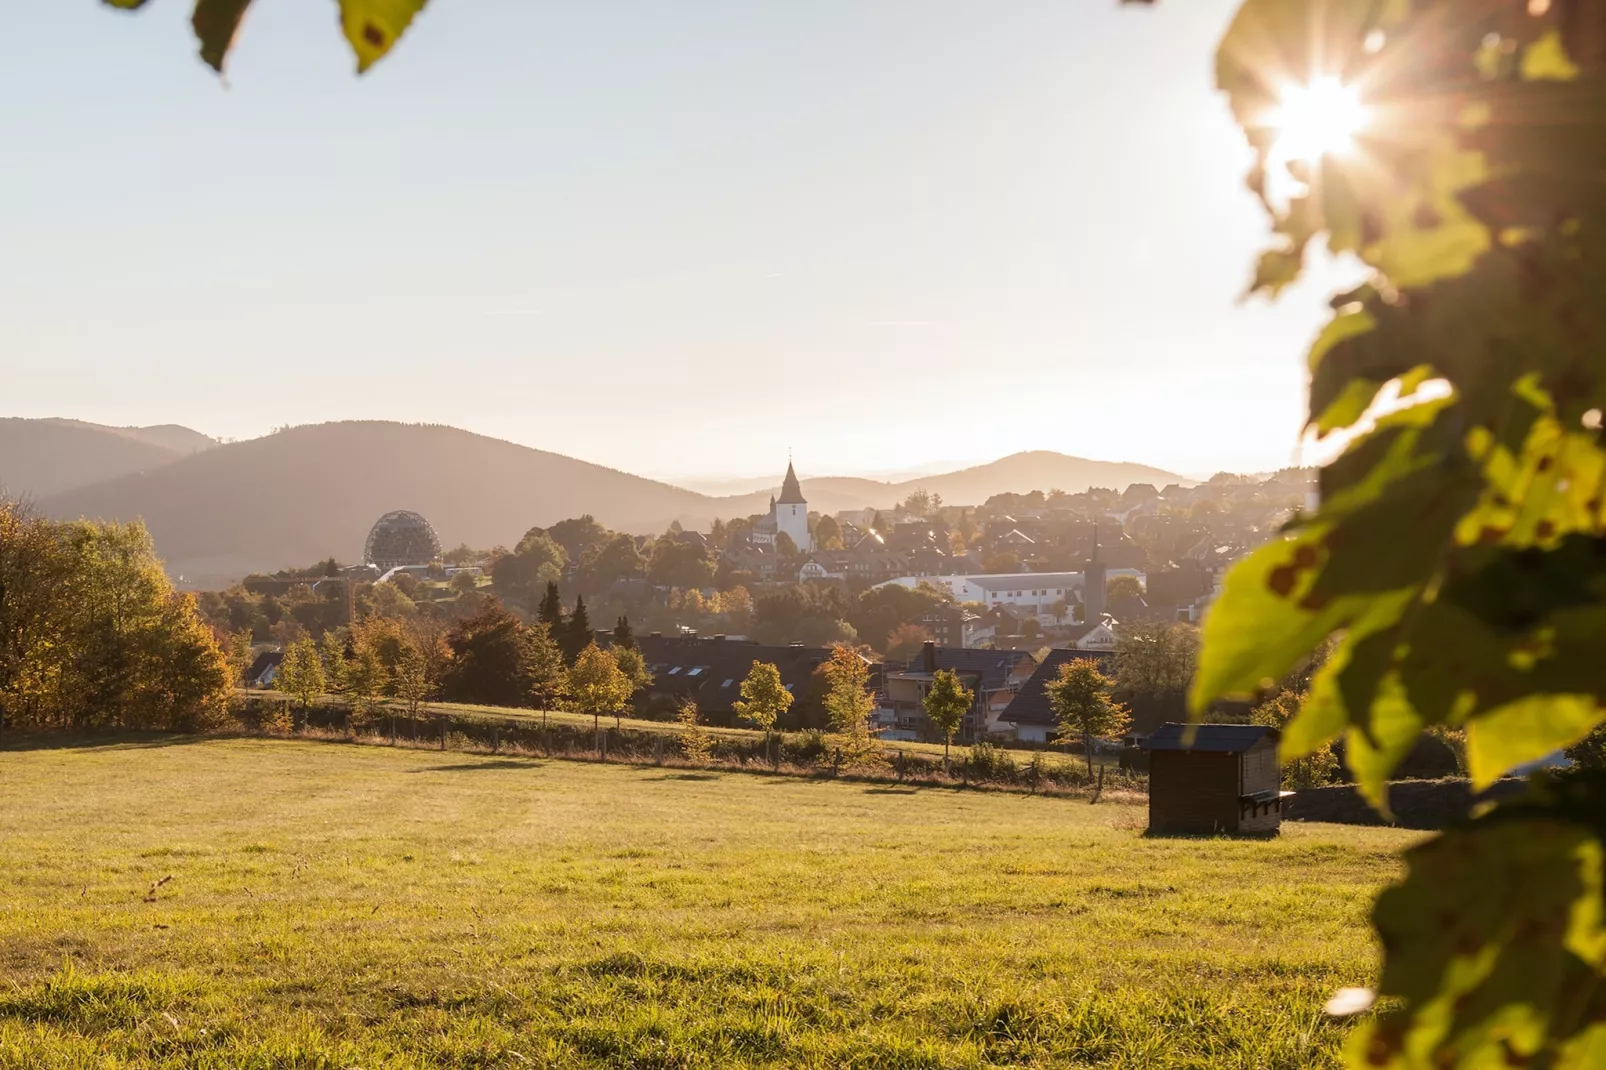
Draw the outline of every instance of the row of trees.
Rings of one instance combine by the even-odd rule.
[[[98,727],[150,729],[195,729],[221,722],[227,715],[231,673],[228,655],[197,613],[192,598],[175,592],[159,565],[150,537],[141,524],[54,523],[35,516],[14,501],[0,499],[0,728],[71,729]]]

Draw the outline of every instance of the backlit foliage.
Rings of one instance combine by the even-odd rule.
[[[1310,425],[1317,434],[1358,433],[1321,475],[1321,506],[1234,569],[1206,623],[1193,707],[1268,689],[1331,636],[1339,640],[1282,740],[1285,761],[1313,754],[1342,734],[1348,763],[1375,806],[1386,808],[1386,778],[1428,726],[1463,728],[1469,773],[1480,788],[1515,766],[1580,740],[1599,720],[1606,687],[1606,462],[1599,411],[1606,405],[1606,138],[1606,8],[1596,0],[1247,0],[1218,51],[1217,78],[1257,154],[1249,184],[1270,211],[1278,241],[1260,260],[1253,288],[1273,293],[1296,278],[1311,243],[1360,258],[1372,271],[1364,285],[1333,298],[1334,316],[1310,349]],[[1599,984],[1606,943],[1602,922],[1599,797],[1574,784],[1577,797],[1545,796],[1497,811],[1410,852],[1407,880],[1381,898],[1375,918],[1387,953],[1379,994],[1396,999],[1352,1038],[1354,1066],[1599,1066],[1606,1044]],[[1282,147],[1279,117],[1289,99],[1320,83],[1354,95],[1355,131],[1348,149],[1293,157]],[[1381,416],[1378,401],[1392,392],[1405,399]]]

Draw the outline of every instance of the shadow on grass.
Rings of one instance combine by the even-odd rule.
[[[409,773],[450,772],[513,769],[528,769],[540,767],[540,760],[533,758],[528,759],[500,759],[481,761],[470,761],[413,768],[405,771]]]
[[[104,733],[86,732],[0,732],[0,752],[17,751],[70,750],[113,750],[154,749],[196,744],[217,740],[220,736],[207,734],[178,734],[155,732],[131,732],[119,730]]]
[[[719,774],[709,773],[679,772],[681,773],[667,773],[657,776],[649,777],[645,779],[669,781],[712,781],[720,779]]]
[[[872,795],[914,795],[919,793],[921,789],[913,786],[899,787],[874,787],[866,788],[864,793]]]

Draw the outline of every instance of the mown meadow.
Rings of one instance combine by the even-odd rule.
[[[1345,1026],[1323,1019],[1319,1007],[1335,988],[1369,981],[1376,959],[1365,914],[1415,833],[1328,825],[1289,825],[1278,841],[1145,838],[1142,806],[1038,796],[281,740],[102,741],[0,750],[0,1069],[103,1068],[745,1067],[1330,1067]]]

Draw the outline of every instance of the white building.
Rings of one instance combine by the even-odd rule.
[[[886,582],[912,588],[922,583],[947,587],[958,602],[976,602],[988,607],[1009,605],[1030,610],[1040,616],[1054,617],[1056,604],[1085,602],[1085,574],[1081,572],[1045,573],[993,574],[959,576],[902,577]],[[1144,571],[1128,568],[1107,569],[1107,581],[1118,576],[1133,576],[1142,584],[1146,577]]]

